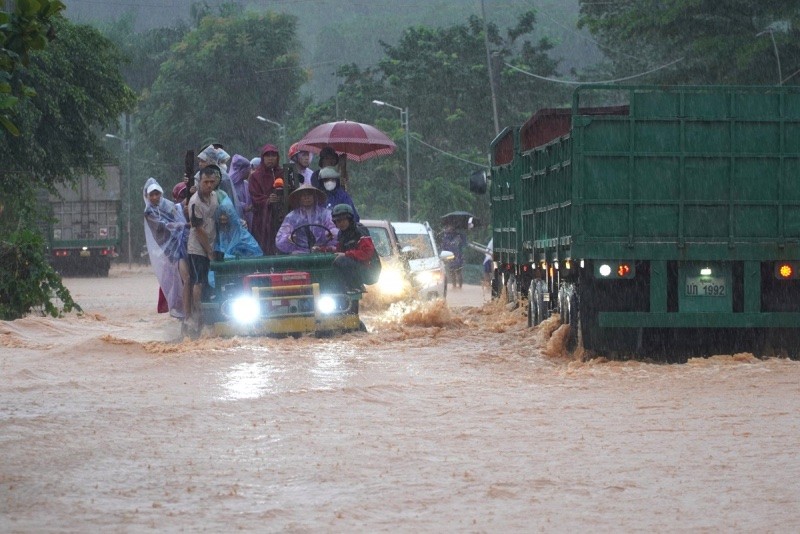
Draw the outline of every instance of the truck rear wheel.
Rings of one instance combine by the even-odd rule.
[[[546,318],[546,309],[544,299],[544,283],[540,280],[533,280],[529,287],[529,326],[537,326],[543,322]]]
[[[502,285],[502,277],[500,271],[495,268],[491,282],[491,296],[493,300],[500,297]]]
[[[519,298],[519,290],[516,277],[514,274],[510,274],[505,284],[506,288],[507,300],[510,303],[516,303]]]

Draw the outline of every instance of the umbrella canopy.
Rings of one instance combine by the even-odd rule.
[[[458,229],[468,229],[468,224],[472,219],[473,226],[478,226],[479,224],[478,220],[470,213],[466,211],[455,211],[442,216],[441,217],[442,224],[451,224]]]
[[[349,160],[360,162],[374,157],[392,154],[396,148],[395,143],[380,130],[370,125],[346,120],[322,124],[310,130],[297,144],[299,149],[304,149],[318,154],[323,147],[330,146],[339,153],[345,153]]]

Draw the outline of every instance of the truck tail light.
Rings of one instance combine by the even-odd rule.
[[[58,250],[54,250],[54,255],[57,257],[64,257],[68,256],[69,252],[66,250],[56,249]]]
[[[635,268],[634,264],[629,262],[609,261],[600,261],[595,263],[595,277],[601,279],[630,279],[635,277]]]
[[[777,262],[775,265],[774,274],[776,279],[782,280],[795,279],[800,278],[800,262]]]

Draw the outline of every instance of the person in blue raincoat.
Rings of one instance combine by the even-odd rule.
[[[451,288],[461,288],[463,283],[463,252],[467,242],[466,236],[464,232],[459,230],[452,224],[447,224],[441,236],[440,247],[442,251],[449,251],[454,254],[454,258],[446,263],[447,273],[447,277],[451,284]]]
[[[158,280],[161,291],[166,299],[171,316],[179,318],[184,317],[183,294],[184,281],[181,275],[181,262],[186,262],[189,227],[181,206],[170,201],[163,197],[163,190],[155,178],[150,177],[143,186],[143,195],[145,204],[144,215],[144,231],[150,263]]]
[[[337,205],[342,204],[347,204],[353,209],[353,220],[356,224],[361,220],[350,195],[341,185],[340,174],[335,167],[323,167],[319,173],[319,181],[327,196],[327,200],[326,207],[331,210]]]
[[[217,235],[214,246],[215,252],[221,254],[224,259],[233,259],[244,257],[262,256],[263,252],[253,236],[246,228],[239,216],[237,211],[230,199],[226,198],[220,204],[215,214],[217,226]]]

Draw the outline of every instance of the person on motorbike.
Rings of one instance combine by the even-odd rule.
[[[342,203],[335,206],[332,211],[332,218],[338,229],[338,242],[335,250],[336,254],[333,264],[340,278],[344,283],[346,291],[365,291],[364,284],[370,285],[376,283],[380,275],[381,263],[368,230],[354,220],[355,212],[350,205]]]

